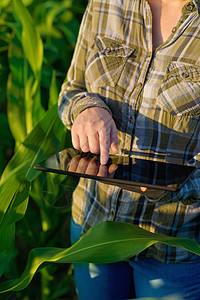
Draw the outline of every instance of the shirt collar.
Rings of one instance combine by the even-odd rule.
[[[197,10],[198,10],[199,15],[200,13],[200,0],[192,0],[185,4],[182,10],[182,13],[185,14],[189,14]]]

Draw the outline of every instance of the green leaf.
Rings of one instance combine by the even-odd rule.
[[[4,227],[0,227],[2,228],[0,231],[0,235],[1,245],[4,247],[1,247],[0,254],[0,258],[1,262],[0,267],[0,277],[2,276],[7,269],[10,262],[13,257],[14,253],[14,248],[15,230],[15,226],[13,223],[12,225]]]
[[[54,105],[45,115],[44,117],[36,126],[26,138],[17,151],[5,169],[1,179],[1,184],[10,177],[19,172],[23,170],[28,170],[26,175],[28,180],[33,180],[40,173],[33,169],[33,165],[38,162],[59,151],[60,142],[62,138],[64,127],[60,120],[58,116],[57,109],[57,105]]]
[[[155,243],[160,242],[172,246],[181,247],[194,253],[200,255],[200,245],[194,241],[189,239],[176,238],[152,233],[142,229],[135,225],[119,222],[111,222],[107,221],[97,225],[92,228],[75,244],[68,249],[50,248],[38,248],[31,250],[25,270],[19,279],[7,281],[0,284],[0,292],[2,293],[8,291],[18,291],[24,289],[30,282],[36,272],[47,266],[49,262],[56,263],[110,263],[125,260],[139,253]]]
[[[53,70],[51,83],[49,95],[49,108],[50,108],[57,103],[59,94],[58,91],[56,80],[56,72],[57,71]]]
[[[8,54],[9,64],[11,71],[8,79],[7,86],[7,94],[8,98],[7,107],[7,112],[9,123],[13,137],[15,138],[16,143],[20,143],[24,140],[27,133],[26,120],[26,115],[24,99],[25,97],[25,89],[24,82],[25,70],[27,67],[27,61],[24,60],[24,56],[22,50],[19,39],[16,34],[9,45],[9,50]]]
[[[14,247],[15,227],[15,223],[21,219],[24,215],[27,208],[28,200],[28,196],[30,184],[27,180],[24,180],[25,174],[23,175],[24,172],[19,174],[16,174],[8,179],[5,183],[0,186],[0,205],[1,209],[0,218],[0,257],[3,258],[3,262],[0,266],[0,277],[4,273],[8,266],[8,264],[11,259],[13,255]]]
[[[24,51],[25,54],[36,77],[40,78],[40,73],[43,60],[43,43],[41,38],[37,30],[35,25],[29,12],[22,2],[21,0],[14,0],[14,7],[23,27],[22,38],[22,43]]]
[[[64,126],[59,119],[57,111],[57,104],[48,111],[44,117],[27,137],[11,160],[7,166],[1,178],[0,193],[0,242],[0,256],[5,258],[6,263],[12,258],[12,253],[14,245],[14,241],[15,229],[14,224],[22,218],[25,214],[28,202],[28,197],[31,180],[39,175],[37,171],[32,169],[33,164],[59,151],[60,142],[62,138]],[[7,264],[2,264],[0,268],[0,274],[4,273]]]
[[[1,0],[0,4],[0,8],[2,8],[6,7],[10,4],[11,0]]]

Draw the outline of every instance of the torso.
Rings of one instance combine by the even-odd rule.
[[[153,21],[153,48],[154,50],[167,40],[167,39],[171,33],[173,28],[175,27],[181,15],[181,13],[183,6],[189,1],[183,1],[179,4],[175,1],[169,1],[165,3],[164,3],[160,0],[148,0],[149,4],[151,8]]]

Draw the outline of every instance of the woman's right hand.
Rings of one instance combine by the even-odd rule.
[[[100,107],[90,107],[81,112],[75,120],[72,129],[72,143],[75,149],[81,150],[84,152],[89,152],[97,154],[100,154],[100,164],[106,164],[108,160],[109,156],[109,152],[110,148],[116,154],[118,154],[118,148],[117,129],[113,119],[109,112],[105,109]]]

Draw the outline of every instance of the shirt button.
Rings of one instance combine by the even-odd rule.
[[[143,86],[142,82],[139,82],[138,85],[139,89],[140,88]]]
[[[188,3],[186,6],[186,7],[188,11],[192,11],[194,7],[194,4],[192,3]]]
[[[173,26],[172,33],[175,33],[177,29],[178,28],[174,27]]]

